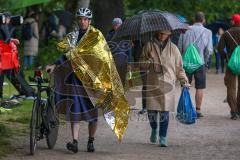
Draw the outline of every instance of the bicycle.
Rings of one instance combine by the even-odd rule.
[[[44,79],[39,76],[40,77],[33,78],[29,78],[30,82],[35,82],[36,84],[30,86],[36,86],[37,88],[37,93],[34,99],[34,101],[32,111],[32,115],[30,125],[30,155],[34,155],[37,145],[37,141],[44,139],[44,135],[46,137],[47,145],[49,149],[53,149],[56,143],[57,139],[59,124],[58,114],[55,107],[54,102],[54,96],[52,91],[50,87],[49,86],[45,86],[41,83],[45,83],[49,82],[45,79]],[[47,96],[46,100],[42,98],[42,93],[46,92]]]

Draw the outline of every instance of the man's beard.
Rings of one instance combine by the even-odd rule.
[[[84,32],[85,30],[86,32],[89,27],[89,24],[87,27],[83,27],[79,25],[79,29]]]

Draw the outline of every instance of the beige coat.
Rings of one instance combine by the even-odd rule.
[[[161,52],[160,48],[156,42],[152,41],[147,43],[143,48],[143,52],[140,61],[140,65],[141,69],[147,71],[146,80],[147,87],[146,96],[147,109],[149,110],[166,111],[170,111],[175,112],[175,84],[176,80],[180,80],[181,83],[189,83],[182,65],[182,58],[180,53],[178,49],[175,44],[170,41],[168,41],[165,48]]]
[[[38,23],[32,18],[26,18],[25,22],[23,23],[32,23],[31,25],[33,33],[33,35],[31,39],[29,40],[25,40],[24,43],[24,55],[32,56],[36,56],[38,52],[39,42],[39,34]]]

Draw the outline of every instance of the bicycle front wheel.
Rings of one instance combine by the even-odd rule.
[[[53,100],[53,97],[50,97],[48,100],[47,118],[48,124],[48,134],[46,136],[47,144],[49,149],[53,149],[56,143],[58,135],[59,124],[59,120],[58,113],[56,110]]]
[[[32,115],[30,125],[30,154],[33,155],[34,155],[36,149],[37,143],[37,137],[39,133],[38,132],[39,130],[37,129],[38,125],[39,115],[38,111],[39,109],[39,104],[37,100],[34,100],[33,108],[32,111]]]

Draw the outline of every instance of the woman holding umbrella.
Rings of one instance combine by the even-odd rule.
[[[140,60],[140,65],[141,69],[147,71],[147,85],[146,96],[148,116],[150,122],[151,130],[152,128],[150,139],[151,143],[156,143],[157,139],[157,132],[159,132],[159,142],[161,147],[167,147],[167,134],[169,119],[169,112],[175,110],[174,105],[175,107],[174,101],[175,97],[174,93],[175,85],[175,80],[180,80],[181,85],[189,87],[190,86],[183,67],[182,58],[180,53],[176,45],[172,43],[170,39],[171,31],[169,30],[160,30],[155,33],[152,40],[149,41],[144,45],[142,54]],[[157,128],[159,122],[159,131],[157,131]]]
[[[148,115],[150,123],[152,130],[150,138],[150,141],[154,143],[157,141],[157,128],[158,122],[160,126],[159,135],[160,139],[159,140],[160,146],[165,147],[167,146],[167,132],[169,120],[169,111],[175,112],[175,107],[174,101],[175,97],[174,94],[175,82],[177,79],[180,80],[181,84],[188,87],[190,86],[183,67],[182,58],[180,52],[175,44],[172,43],[169,36],[173,33],[180,33],[185,31],[188,29],[188,25],[179,21],[179,19],[173,14],[168,12],[158,11],[145,11],[131,17],[125,20],[120,29],[115,33],[115,39],[122,38],[128,38],[132,40],[138,40],[144,43],[144,44],[140,58],[140,62],[141,72],[145,72],[146,82],[146,107],[148,111]],[[157,117],[159,113],[160,118]]]

